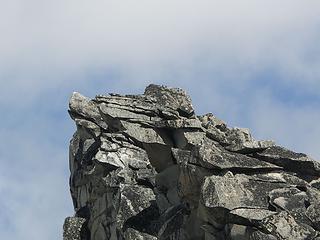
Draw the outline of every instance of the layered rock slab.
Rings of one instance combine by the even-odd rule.
[[[108,240],[125,239],[158,240],[265,239],[319,239],[320,221],[319,204],[320,200],[319,183],[320,172],[319,163],[305,154],[297,153],[276,145],[273,141],[260,141],[253,138],[248,129],[230,127],[211,113],[201,116],[196,115],[189,96],[181,89],[151,84],[142,95],[98,95],[93,100],[76,93],[71,96],[69,107],[70,116],[75,121],[77,129],[70,143],[70,190],[76,215],[65,219],[63,240]]]

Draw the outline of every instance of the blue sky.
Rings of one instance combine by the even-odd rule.
[[[68,188],[68,144],[75,128],[67,113],[68,98],[74,90],[91,97],[100,94],[113,92],[124,93],[142,93],[146,84],[155,83],[184,88],[192,97],[197,113],[212,112],[232,126],[249,127],[256,139],[273,139],[279,144],[300,152],[306,152],[316,159],[320,159],[320,46],[320,2],[311,0],[306,2],[292,0],[244,1],[166,0],[161,1],[59,0],[54,1],[42,0],[1,0],[0,17],[0,109],[1,113],[0,136],[0,239],[49,240],[61,239],[63,218],[73,214]]]

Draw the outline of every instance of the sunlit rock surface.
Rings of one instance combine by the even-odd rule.
[[[181,89],[155,85],[149,85],[142,95],[98,95],[93,100],[73,92],[69,105],[70,116],[76,123],[77,129],[70,143],[70,188],[75,212],[74,216],[65,219],[63,240],[195,240],[234,239],[265,240],[286,239],[290,240],[309,239],[320,239],[320,164],[304,154],[296,153],[276,145],[273,141],[258,141],[253,138],[248,129],[231,128],[210,113],[203,116],[196,116],[189,96]]]

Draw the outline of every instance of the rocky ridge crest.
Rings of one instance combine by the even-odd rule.
[[[87,98],[78,93],[73,93],[69,105],[69,114],[76,124],[77,129],[70,143],[70,189],[76,215],[65,219],[63,238],[67,240],[184,240],[243,239],[256,240],[293,239],[320,239],[320,164],[304,154],[294,152],[276,145],[273,141],[256,141],[251,135],[248,129],[231,128],[212,114],[196,116],[190,98],[182,89],[153,85],[147,87],[143,95],[99,95],[92,99]]]

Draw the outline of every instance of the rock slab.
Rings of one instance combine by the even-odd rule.
[[[70,190],[75,212],[74,216],[66,218],[63,229],[63,240],[239,240],[243,239],[256,240],[262,239],[271,240],[279,239],[284,240],[320,239],[320,193],[319,189],[320,175],[320,164],[307,155],[294,152],[277,145],[272,141],[260,141],[253,138],[248,129],[230,127],[211,113],[201,116],[196,115],[189,96],[181,89],[150,84],[142,95],[121,95],[117,94],[99,95],[92,99],[83,96],[79,93],[72,93],[69,105],[69,113],[77,128],[70,142],[69,162],[70,166]]]

